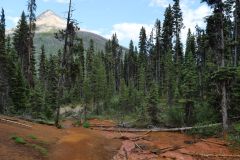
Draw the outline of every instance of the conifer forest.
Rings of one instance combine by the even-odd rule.
[[[37,0],[25,0],[27,5],[24,12],[19,13],[20,18],[12,34],[7,34],[6,24],[7,8],[1,8],[0,17],[0,133],[4,130],[1,126],[4,121],[11,121],[8,125],[12,125],[12,118],[17,118],[21,122],[49,124],[56,130],[63,128],[65,123],[70,120],[76,125],[85,128],[97,127],[100,123],[92,124],[93,119],[114,121],[117,127],[116,131],[121,130],[144,130],[151,132],[163,129],[175,129],[184,130],[184,134],[189,135],[219,136],[227,143],[233,143],[240,146],[240,13],[240,0],[200,0],[194,3],[206,3],[211,10],[211,14],[204,18],[206,27],[202,28],[196,25],[195,30],[188,30],[186,42],[183,42],[181,35],[183,29],[188,27],[183,22],[183,15],[180,0],[175,0],[165,8],[163,19],[157,19],[149,35],[143,26],[139,31],[139,39],[137,45],[131,40],[126,48],[120,44],[116,32],[105,44],[101,50],[97,48],[94,39],[89,39],[87,46],[79,33],[82,25],[76,21],[73,13],[77,10],[74,6],[73,0],[69,0],[65,6],[68,14],[65,18],[66,24],[64,29],[54,31],[53,39],[61,44],[54,52],[49,52],[44,43],[39,45],[34,39],[38,33],[36,24],[38,4]],[[136,145],[134,149],[144,150],[144,146],[126,137]],[[123,159],[131,159],[131,154],[123,148]],[[213,159],[223,158],[227,154],[222,155],[216,154]],[[240,159],[240,156],[233,155],[228,159]],[[199,154],[199,158],[205,159],[209,158]],[[161,155],[166,150],[159,149],[163,152],[153,155]],[[187,127],[194,127],[188,131]],[[145,133],[151,135],[156,133]]]

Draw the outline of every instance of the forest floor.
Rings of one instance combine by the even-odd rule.
[[[0,160],[173,160],[220,160],[224,159],[231,160],[240,159],[240,156],[235,156],[240,154],[240,151],[232,148],[228,143],[219,138],[213,138],[203,139],[190,136],[182,133],[170,132],[129,133],[117,131],[114,132],[102,131],[100,125],[110,127],[115,125],[114,122],[106,120],[98,120],[96,119],[90,120],[91,128],[87,129],[80,127],[73,127],[72,121],[68,120],[64,121],[63,124],[64,129],[56,129],[55,127],[28,122],[14,118],[7,117],[9,119],[32,126],[31,128],[22,126],[21,125],[0,121]],[[20,144],[11,137],[20,137],[25,140],[24,144]]]

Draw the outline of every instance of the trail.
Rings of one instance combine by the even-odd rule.
[[[18,122],[32,126],[32,128],[23,127],[17,124],[5,122],[0,122],[0,160],[126,160],[126,156],[128,160],[167,160],[171,159],[182,160],[221,160],[225,159],[232,160],[239,160],[240,150],[232,150],[228,143],[220,138],[211,138],[203,139],[176,132],[160,132],[136,133],[104,131],[95,130],[72,126],[73,121],[68,120],[63,122],[64,129],[56,129],[56,127],[38,124],[15,119]],[[24,138],[28,144],[39,144],[48,150],[48,155],[44,156],[37,150],[27,145],[20,145],[15,143],[11,138],[12,135],[16,135]],[[101,126],[114,126],[116,123],[106,120],[95,120],[90,121],[92,126],[100,125]],[[38,138],[35,141],[28,136],[33,135]]]
[[[65,136],[63,136],[51,150],[51,152],[48,158],[50,160],[111,160],[115,154],[116,154],[119,149],[121,145],[121,143],[119,140],[115,140],[107,138],[96,132],[88,129],[80,128],[68,128]]]

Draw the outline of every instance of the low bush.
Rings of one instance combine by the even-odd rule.
[[[205,123],[199,123],[197,124],[193,127],[197,127],[188,131],[187,130],[187,134],[193,135],[197,135],[203,137],[208,137],[212,136],[217,135],[220,133],[221,133],[222,130],[221,126],[214,126],[203,128],[196,128],[200,126],[209,125]]]
[[[90,126],[89,122],[85,121],[87,122],[84,122],[82,126],[85,128],[89,128]]]
[[[182,108],[173,106],[174,107],[169,108],[167,111],[167,125],[169,125],[173,127],[180,127],[184,126],[184,112]]]

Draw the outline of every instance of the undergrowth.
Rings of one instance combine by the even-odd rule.
[[[48,155],[48,150],[44,147],[40,145],[45,144],[47,143],[45,143],[41,140],[39,140],[35,135],[31,135],[31,134],[29,135],[25,138],[15,135],[12,136],[11,139],[14,140],[15,143],[24,145],[25,146],[32,148],[40,153],[41,155],[46,156]]]

